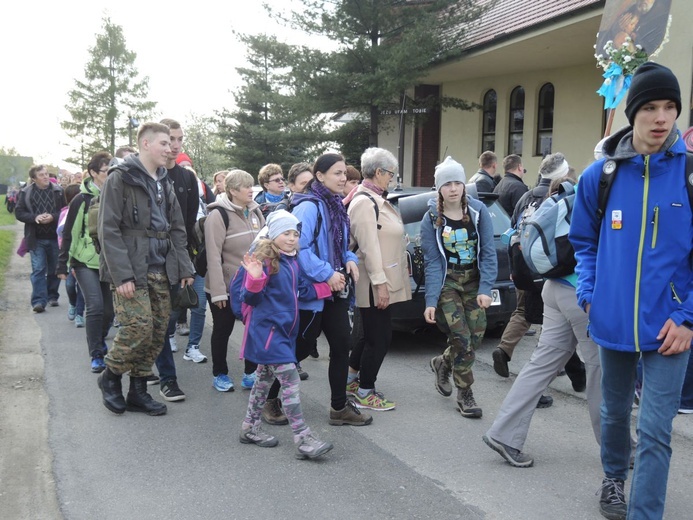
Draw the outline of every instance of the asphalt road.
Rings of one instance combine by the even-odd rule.
[[[320,461],[294,460],[290,427],[265,427],[280,438],[280,446],[267,449],[238,443],[238,431],[247,406],[248,390],[222,394],[212,388],[211,361],[202,365],[184,361],[182,349],[175,354],[179,381],[188,398],[180,403],[168,403],[168,414],[159,418],[132,413],[117,416],[104,409],[94,374],[90,373],[84,329],[77,329],[66,319],[67,301],[63,293],[60,306],[37,316],[29,310],[29,257],[13,260],[6,292],[1,299],[3,329],[12,326],[16,332],[9,347],[7,334],[0,342],[2,394],[0,510],[0,518],[133,519],[293,518],[336,519],[599,519],[596,493],[602,478],[598,449],[591,432],[584,398],[572,392],[565,377],[552,383],[553,407],[536,411],[525,450],[536,458],[533,469],[513,469],[481,441],[513,380],[498,378],[490,364],[490,354],[498,339],[485,340],[475,367],[475,395],[485,414],[481,420],[463,419],[456,411],[453,398],[442,398],[434,388],[428,361],[441,350],[440,337],[396,335],[379,377],[378,390],[397,403],[396,411],[376,413],[373,424],[362,428],[328,425],[327,345],[319,344],[320,358],[303,362],[310,378],[301,385],[303,409],[308,425],[336,447]],[[693,470],[693,416],[678,416],[675,426],[666,519],[690,519],[693,502],[690,493]],[[239,384],[243,366],[237,358],[242,325],[238,323],[228,351],[233,379]],[[537,340],[525,337],[510,367],[519,371]],[[6,438],[18,430],[6,421],[20,418],[30,422],[22,438]],[[29,361],[17,361],[20,354],[31,357],[35,375],[25,375]],[[205,330],[202,352],[209,356],[209,325]],[[178,337],[178,344],[185,347],[185,338]]]

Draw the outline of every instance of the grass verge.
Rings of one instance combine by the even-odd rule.
[[[11,256],[14,250],[14,245],[16,232],[13,230],[0,230],[0,273],[4,274],[0,275],[0,292],[4,289],[5,283],[5,273],[7,273]],[[9,214],[3,200],[0,206],[0,226],[16,224],[16,220],[14,214]]]

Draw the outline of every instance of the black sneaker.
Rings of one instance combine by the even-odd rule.
[[[45,306],[41,304],[37,304],[33,306],[32,310],[36,313],[43,313],[45,310]]]
[[[505,378],[509,378],[509,371],[508,362],[511,360],[507,353],[498,347],[494,350],[492,354],[494,371],[500,376]]]
[[[147,383],[148,386],[157,385],[160,383],[160,378],[153,374],[151,375],[146,377]]]
[[[185,399],[185,395],[178,385],[176,379],[167,381],[161,383],[160,394],[164,400],[171,402],[181,401]]]
[[[614,479],[605,477],[602,482],[601,488],[597,492],[598,495],[601,490],[601,495],[599,503],[600,513],[606,518],[610,520],[626,520],[627,506],[625,499],[624,488],[624,481],[619,479]]]
[[[538,409],[548,408],[552,406],[553,402],[554,401],[552,397],[547,395],[542,395],[539,400],[536,406],[537,410]]]
[[[303,370],[299,362],[296,366],[299,377],[301,381],[307,380],[309,378],[309,374]]]
[[[315,359],[319,358],[319,353],[317,349],[317,347],[316,347],[309,353],[310,357],[311,357]]]
[[[484,434],[481,439],[492,449],[498,453],[510,464],[515,467],[522,468],[532,467],[533,463],[533,459],[529,456],[521,451],[506,445]]]

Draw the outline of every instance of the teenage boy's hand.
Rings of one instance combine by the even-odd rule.
[[[669,318],[660,331],[657,340],[664,340],[661,347],[657,351],[663,355],[675,355],[690,349],[691,343],[693,339],[693,330],[683,325],[678,326]]]

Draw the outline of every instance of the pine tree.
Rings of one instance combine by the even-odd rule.
[[[71,119],[60,123],[64,130],[79,145],[72,150],[75,156],[66,160],[84,167],[94,153],[104,150],[114,153],[116,146],[116,140],[127,136],[130,115],[144,121],[149,116],[156,103],[146,100],[148,93],[148,77],[140,78],[135,66],[136,52],[128,51],[122,27],[111,22],[109,17],[103,19],[102,33],[97,35],[95,46],[89,49],[91,58],[85,67],[83,80],[75,80],[75,86],[68,94],[69,101],[66,107]]]
[[[304,8],[291,12],[288,17],[280,13],[274,17],[296,29],[324,37],[338,46],[335,51],[307,50],[293,55],[301,57],[293,67],[294,81],[303,86],[297,93],[311,104],[315,112],[353,112],[364,115],[370,122],[369,144],[376,147],[379,129],[379,113],[383,108],[398,109],[400,96],[420,82],[432,65],[451,59],[461,53],[465,28],[497,0],[300,0]],[[460,99],[442,97],[416,100],[420,107],[432,108],[451,107],[471,110],[475,105]]]
[[[313,117],[305,117],[297,104],[296,87],[291,76],[291,63],[296,59],[289,45],[278,42],[276,37],[264,35],[239,35],[239,39],[246,44],[248,67],[236,68],[244,83],[234,94],[236,106],[233,110],[225,109],[218,113],[220,134],[228,145],[226,151],[231,167],[243,169],[256,177],[260,168],[269,162],[281,164],[285,171],[294,163],[307,160],[326,137],[320,128],[319,121]]]

